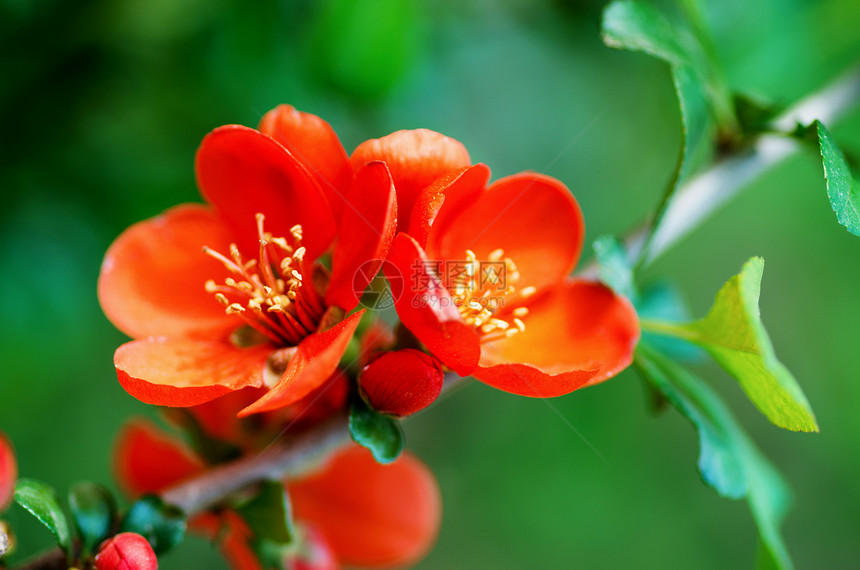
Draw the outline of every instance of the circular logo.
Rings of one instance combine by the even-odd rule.
[[[356,270],[353,279],[353,290],[361,306],[368,309],[381,311],[393,307],[402,295],[405,286],[403,277],[397,266],[388,260],[373,259],[365,262]]]

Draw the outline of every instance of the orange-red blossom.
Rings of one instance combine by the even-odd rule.
[[[268,388],[259,399],[240,412],[244,415],[281,408],[301,399],[332,376],[364,312],[349,313],[359,304],[357,294],[370,282],[387,253],[400,219],[408,219],[419,192],[436,177],[469,164],[469,157],[462,144],[427,130],[403,131],[361,144],[349,158],[331,127],[319,118],[282,105],[265,115],[258,130],[236,125],[218,128],[205,137],[196,156],[197,183],[206,204],[185,204],[169,209],[160,216],[132,225],[109,247],[100,274],[98,290],[101,305],[112,322],[135,340],[121,346],[114,355],[119,381],[130,394],[149,404],[186,407],[196,405],[247,387]],[[331,251],[330,272],[320,260]]]
[[[416,202],[406,232],[395,236],[384,271],[389,277],[410,276],[412,282],[395,306],[402,322],[436,358],[461,375],[470,375],[501,390],[532,397],[556,397],[612,377],[629,365],[639,336],[638,318],[630,302],[599,283],[568,277],[579,258],[585,234],[581,210],[569,190],[556,179],[536,173],[522,173],[488,184],[490,171],[481,163],[441,178],[423,190]]]

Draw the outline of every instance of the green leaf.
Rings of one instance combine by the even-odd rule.
[[[838,222],[854,235],[860,236],[860,182],[853,175],[843,153],[835,143],[831,134],[822,123],[815,120],[826,182],[826,186],[831,205],[837,217]]]
[[[349,429],[352,439],[357,443],[370,450],[377,461],[384,464],[393,462],[399,455],[403,448],[404,442],[403,433],[398,422],[390,417],[378,413],[366,405],[360,398],[356,398],[351,405],[349,419]]]
[[[112,494],[103,486],[90,482],[82,482],[74,485],[70,490],[68,499],[73,521],[80,537],[84,558],[99,544],[109,535],[116,512],[116,503]]]
[[[649,4],[629,1],[611,3],[604,12],[602,23],[603,42],[612,47],[647,53],[669,63],[680,108],[682,123],[682,144],[675,170],[653,218],[648,240],[642,250],[641,259],[647,258],[650,242],[679,184],[689,176],[693,157],[711,127],[710,109],[716,105],[707,95],[717,90],[707,88],[701,57],[690,56],[701,51],[689,41],[683,42],[680,34],[661,13]]]
[[[608,5],[603,14],[602,23],[602,36],[605,44],[614,48],[643,52],[674,64],[689,64],[690,60],[687,51],[678,40],[678,35],[668,20],[656,9],[648,3],[629,1],[616,1]]]
[[[711,309],[705,319],[685,324],[642,324],[648,330],[675,335],[690,341],[706,349],[717,362],[738,381],[750,400],[777,426],[796,431],[818,431],[817,423],[806,398],[794,377],[777,359],[770,340],[761,321],[758,303],[764,263],[762,258],[754,257],[745,264],[740,274],[733,277],[721,288]]]
[[[51,531],[60,547],[70,556],[71,550],[71,535],[67,519],[54,489],[41,481],[25,478],[20,478],[15,485],[14,498],[17,503],[32,514]]]
[[[787,570],[792,569],[792,562],[778,530],[790,506],[791,500],[790,490],[780,474],[755,446],[716,393],[700,380],[655,350],[646,343],[639,343],[634,362],[646,377],[696,428],[699,434],[700,450],[698,468],[704,482],[713,488],[722,496],[734,499],[746,498],[758,529],[762,547],[760,563],[769,567]]]
[[[149,541],[157,555],[166,552],[178,544],[183,540],[187,525],[185,515],[182,510],[175,506],[166,504],[161,498],[155,495],[147,495],[135,502],[130,508],[121,525],[121,532],[133,532],[141,535]]]
[[[246,503],[236,509],[257,537],[283,545],[291,543],[294,539],[295,533],[293,526],[289,496],[280,482],[272,481],[266,481],[261,486],[259,493]]]

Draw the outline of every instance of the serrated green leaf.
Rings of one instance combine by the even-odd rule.
[[[626,0],[613,2],[604,10],[602,21],[602,35],[604,43],[611,47],[643,52],[675,64],[689,64],[690,60],[687,51],[678,40],[678,35],[668,20],[656,8],[646,3]]]
[[[67,519],[54,489],[45,483],[32,479],[20,478],[15,485],[14,498],[17,503],[32,514],[50,530],[60,547],[69,555],[71,551],[71,535]]]
[[[349,429],[352,439],[357,443],[370,450],[377,461],[384,464],[393,462],[401,453],[404,443],[403,433],[398,422],[390,417],[378,413],[366,405],[360,398],[356,398],[350,407],[349,424]]]
[[[716,393],[699,379],[661,354],[646,343],[639,343],[634,362],[647,378],[698,430],[700,445],[698,465],[702,480],[723,496],[734,499],[746,498],[759,531],[762,549],[759,560],[772,568],[790,570],[793,566],[779,529],[791,503],[791,493],[782,477],[768,460],[759,451]]]
[[[749,398],[768,419],[777,426],[796,431],[818,431],[817,423],[805,395],[792,375],[777,359],[770,340],[761,321],[758,303],[764,263],[762,258],[754,257],[747,262],[740,273],[729,280],[719,291],[714,304],[705,318],[691,323],[660,326],[643,325],[646,329],[676,335],[703,347],[728,372],[736,379]]]
[[[179,508],[167,504],[159,497],[155,495],[147,495],[136,501],[130,508],[121,525],[121,532],[133,532],[141,535],[149,541],[157,555],[166,552],[178,544],[183,540],[187,525],[185,514]]]
[[[841,150],[835,143],[831,134],[823,124],[816,121],[817,130],[827,190],[832,208],[836,214],[838,222],[854,235],[860,236],[860,181],[854,177],[846,160]]]
[[[116,502],[111,492],[101,485],[91,482],[82,482],[74,485],[69,492],[68,500],[73,521],[80,537],[84,558],[90,553],[92,549],[109,535],[116,512]]]
[[[295,535],[292,518],[289,496],[280,482],[268,481],[262,484],[259,493],[246,503],[236,509],[257,537],[282,545],[291,543]]]

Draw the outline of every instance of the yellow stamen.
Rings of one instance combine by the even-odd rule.
[[[219,285],[213,280],[207,280],[204,285],[206,291],[214,296],[218,303],[225,307],[227,314],[235,315],[275,343],[282,346],[294,346],[317,326],[325,309],[323,301],[314,287],[303,287],[303,276],[313,269],[306,266],[304,260],[306,248],[301,245],[303,231],[301,225],[295,225],[290,229],[288,238],[274,237],[264,229],[265,216],[258,213],[255,218],[259,244],[258,259],[244,260],[237,245],[230,244],[228,257],[208,247],[203,248],[204,253],[221,262],[232,275],[224,279],[223,285]]]
[[[516,307],[511,313],[511,317],[497,317],[496,313],[501,311],[507,301],[526,298],[535,293],[537,288],[529,286],[518,290],[516,286],[520,276],[517,266],[510,258],[506,257],[503,249],[499,248],[494,250],[487,255],[487,262],[479,261],[474,251],[466,250],[462,272],[451,278],[448,288],[462,319],[469,325],[478,330],[485,342],[510,337],[525,330],[524,318],[528,316],[529,310],[525,307]]]

